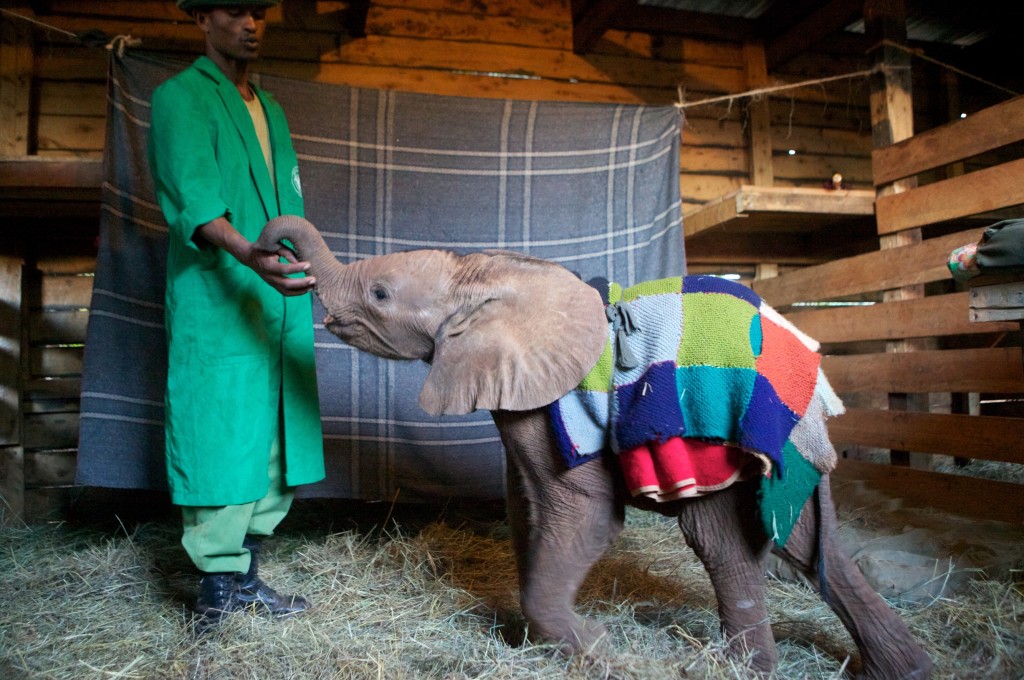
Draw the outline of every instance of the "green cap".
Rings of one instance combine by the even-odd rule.
[[[177,0],[177,5],[179,9],[188,12],[199,9],[222,6],[246,6],[271,7],[279,4],[279,0]]]

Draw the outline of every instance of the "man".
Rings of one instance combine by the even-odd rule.
[[[192,13],[206,40],[206,54],[154,91],[148,156],[158,199],[169,227],[165,321],[169,353],[165,424],[167,467],[172,502],[182,507],[184,548],[201,573],[196,609],[202,623],[216,623],[226,614],[247,609],[277,616],[290,616],[309,607],[304,597],[279,595],[258,577],[258,539],[271,534],[290,509],[295,486],[324,478],[323,450],[313,350],[311,295],[316,280],[304,274],[310,267],[284,248],[278,253],[257,252],[252,246],[267,221],[280,214],[304,214],[297,162],[281,106],[249,81],[249,67],[258,56],[266,24],[266,9],[278,0],[177,0],[178,7]]]

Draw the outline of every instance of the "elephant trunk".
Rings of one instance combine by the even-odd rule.
[[[267,251],[277,251],[284,240],[288,240],[300,259],[311,264],[311,274],[318,279],[335,278],[343,266],[333,255],[316,227],[306,219],[295,215],[282,215],[271,220],[267,223],[255,245],[259,249]]]

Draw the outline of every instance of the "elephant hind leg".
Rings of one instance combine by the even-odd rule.
[[[768,538],[758,524],[749,518],[756,518],[756,490],[748,483],[738,483],[727,489],[699,498],[681,502],[678,522],[688,544],[705,566],[716,595],[720,620],[731,654],[739,658],[752,654],[751,665],[757,672],[770,673],[777,665],[778,655],[765,604],[765,582],[763,562],[769,548]]]
[[[819,570],[824,579],[823,598],[835,612],[849,632],[860,652],[862,669],[859,678],[875,680],[922,680],[931,676],[932,661],[916,642],[901,619],[873,589],[839,543],[828,475],[822,477],[817,493],[817,503],[813,496],[802,511],[797,523],[783,548],[776,548],[775,552],[820,585]]]

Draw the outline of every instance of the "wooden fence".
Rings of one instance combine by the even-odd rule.
[[[921,503],[1014,522],[1024,521],[1021,484],[957,474],[933,471],[938,456],[950,456],[961,466],[968,460],[998,461],[1012,466],[1024,464],[1024,419],[1020,408],[1024,381],[1019,320],[973,321],[971,306],[986,279],[977,279],[968,286],[954,282],[945,262],[953,249],[979,240],[984,226],[1006,217],[1020,217],[1024,196],[1024,162],[1018,143],[1024,140],[1024,97],[1020,97],[873,152],[878,235],[905,234],[911,243],[803,269],[753,283],[754,289],[806,332],[822,342],[827,354],[823,366],[850,408],[830,426],[833,440],[846,455],[839,472],[871,481]],[[880,464],[863,460],[863,449],[897,452],[891,457],[909,465]],[[1003,162],[971,172],[963,172],[978,155],[1000,153]],[[849,306],[821,305],[829,301],[868,302]],[[915,286],[920,295],[891,295]],[[1010,281],[1016,291],[1024,285]]]

